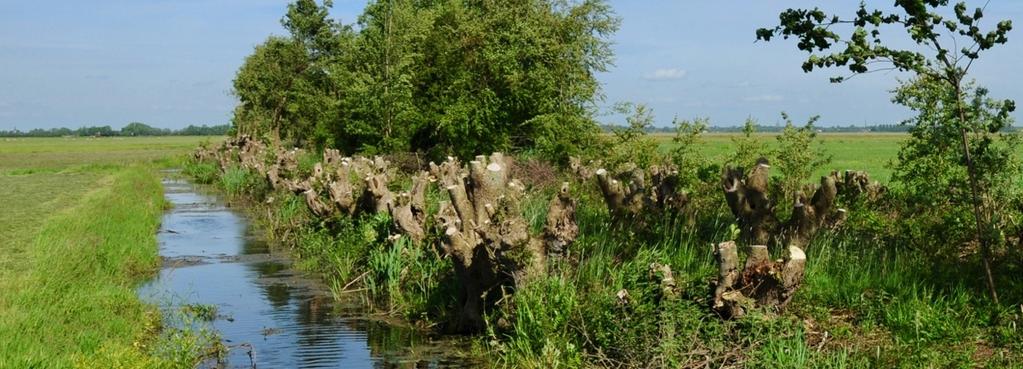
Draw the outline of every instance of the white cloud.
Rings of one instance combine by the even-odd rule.
[[[784,97],[780,95],[772,94],[765,94],[763,95],[749,96],[742,99],[745,102],[776,102],[783,101]]]
[[[682,69],[676,68],[660,68],[651,73],[643,77],[648,80],[657,81],[675,80],[683,78],[687,75],[687,71]]]

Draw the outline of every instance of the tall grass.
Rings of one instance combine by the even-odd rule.
[[[154,272],[158,265],[155,235],[164,206],[160,184],[152,168],[132,166],[105,178],[76,205],[49,218],[28,249],[26,272],[3,282],[3,293],[0,301],[0,368],[64,368],[68,367],[169,368],[191,367],[202,349],[189,334],[168,334],[161,337],[162,319],[154,307],[143,304],[136,295],[135,286]]]
[[[192,178],[194,182],[202,184],[211,184],[217,179],[219,172],[218,164],[212,162],[190,161],[186,161],[183,166],[183,172],[187,175]]]

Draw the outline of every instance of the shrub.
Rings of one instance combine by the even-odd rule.
[[[613,136],[608,144],[607,150],[598,154],[595,159],[602,160],[608,169],[616,172],[621,170],[624,165],[631,163],[640,168],[646,168],[660,159],[657,147],[657,143],[648,137],[646,131],[653,125],[654,117],[652,110],[643,104],[619,103],[614,108],[616,113],[626,115],[626,126],[613,128]]]
[[[771,163],[781,175],[780,181],[781,189],[786,199],[794,200],[796,192],[801,191],[806,183],[810,182],[810,177],[817,169],[831,162],[831,156],[826,154],[820,143],[816,141],[817,132],[814,124],[820,117],[815,115],[809,119],[806,124],[800,127],[796,127],[786,112],[781,112],[786,124],[781,134],[777,136],[778,146],[772,153],[774,159]]]
[[[749,168],[753,167],[758,159],[768,155],[768,150],[765,144],[761,140],[756,137],[756,121],[752,118],[747,118],[743,125],[742,135],[738,136],[733,136],[731,139],[734,149],[733,153],[726,161],[727,165],[736,166],[740,166],[744,168]]]

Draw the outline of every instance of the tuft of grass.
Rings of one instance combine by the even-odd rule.
[[[393,242],[385,243],[369,248],[367,256],[365,285],[373,301],[381,303],[384,310],[399,313],[407,318],[427,321],[432,317],[444,316],[439,310],[452,306],[455,294],[445,277],[453,272],[449,260],[439,258],[436,254],[414,244],[406,237],[401,237]]]
[[[220,176],[220,186],[229,196],[238,196],[246,194],[253,194],[260,198],[259,194],[269,190],[269,186],[261,177],[247,169],[237,166],[231,166],[224,171]]]
[[[183,166],[183,172],[190,177],[197,183],[204,184],[211,184],[216,180],[219,174],[219,168],[216,163],[208,162],[186,161]]]

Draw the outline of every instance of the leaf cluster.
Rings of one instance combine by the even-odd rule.
[[[1000,21],[993,28],[984,31],[979,24],[984,15],[984,8],[976,8],[970,13],[965,2],[958,2],[953,6],[954,17],[945,17],[937,10],[949,5],[949,0],[896,0],[895,6],[901,13],[868,8],[863,2],[853,17],[847,18],[828,14],[820,9],[789,9],[779,14],[779,24],[772,28],[761,28],[756,31],[757,40],[770,41],[773,37],[797,38],[797,49],[811,53],[801,66],[807,73],[817,68],[847,67],[854,75],[879,70],[899,70],[957,80],[961,79],[972,61],[979,58],[981,52],[1008,41],[1006,35],[1012,28],[1011,20]],[[892,40],[882,38],[882,30],[887,26],[901,26],[911,41],[925,49],[901,48],[892,47]],[[844,37],[835,30],[843,26],[852,27],[850,34]],[[947,48],[942,44],[950,38],[955,40],[956,49]],[[840,76],[832,78],[832,82],[840,82],[849,77]],[[964,61],[968,66],[959,66]]]

